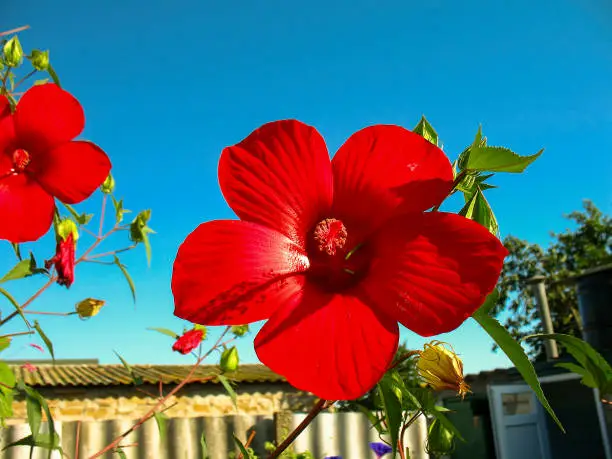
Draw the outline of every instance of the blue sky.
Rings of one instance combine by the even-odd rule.
[[[606,212],[612,211],[612,28],[612,9],[604,0],[498,1],[320,1],[301,2],[244,0],[239,2],[110,0],[106,2],[6,0],[0,20],[1,31],[29,23],[32,29],[20,35],[25,48],[51,49],[51,60],[65,87],[82,101],[88,119],[84,136],[102,146],[112,159],[118,194],[132,211],[152,207],[153,259],[149,269],[141,248],[124,257],[138,288],[138,301],[135,308],[125,281],[114,267],[79,265],[76,284],[68,291],[55,285],[30,309],[44,311],[68,311],[81,299],[91,296],[106,299],[107,307],[93,320],[47,317],[40,319],[60,358],[98,358],[105,363],[116,362],[113,348],[133,363],[191,363],[191,358],[171,353],[171,339],[145,329],[165,326],[180,331],[184,322],[174,317],[170,285],[171,267],[178,245],[191,230],[206,219],[233,218],[218,189],[216,165],[222,148],[236,143],[265,121],[293,117],[318,127],[333,152],[351,133],[370,124],[389,123],[413,127],[424,113],[438,131],[451,160],[471,141],[480,122],[491,144],[507,146],[524,155],[546,147],[544,155],[522,175],[500,175],[493,181],[500,187],[488,194],[504,235],[511,234],[534,242],[547,243],[550,231],[562,231],[568,224],[561,216],[580,207],[583,198],[590,198]],[[463,355],[467,372],[509,365],[505,357],[490,352],[490,341],[471,319],[455,332],[443,336]],[[7,358],[41,358],[41,354],[27,346],[29,338],[21,338],[3,356]],[[42,280],[6,284],[18,299],[25,300]],[[54,241],[50,237],[31,247],[41,260],[51,255]],[[243,361],[255,361],[251,335],[239,344]],[[0,267],[4,272],[13,264],[9,247],[1,245]],[[402,337],[410,346],[420,347],[424,340],[405,330]],[[81,208],[96,213],[100,198],[97,194]],[[105,247],[112,249],[124,245],[118,240]],[[80,250],[87,246],[87,236],[82,236]]]

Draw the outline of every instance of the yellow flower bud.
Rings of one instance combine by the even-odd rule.
[[[435,390],[439,391],[444,390],[455,390],[462,398],[470,391],[469,386],[465,383],[463,373],[463,364],[461,360],[452,350],[447,348],[444,343],[437,341],[425,344],[423,351],[419,351],[419,358],[417,362],[417,370],[419,374],[425,381],[429,385]]]
[[[106,301],[90,298],[80,301],[76,306],[76,311],[81,319],[92,317],[98,314],[100,310],[104,305]]]

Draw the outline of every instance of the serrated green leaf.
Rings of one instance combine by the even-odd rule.
[[[0,294],[1,294],[6,297],[13,306],[21,317],[28,328],[32,328],[29,322],[25,316],[21,307],[17,301],[15,299],[8,291],[1,287],[0,288]]]
[[[393,377],[393,373],[398,373],[394,370],[386,373],[378,384],[377,387],[380,399],[382,403],[385,418],[391,445],[393,449],[392,458],[396,453],[400,429],[402,424],[403,416],[401,401],[397,396],[396,385]]]
[[[484,315],[480,309],[473,314],[473,317],[491,337],[506,355],[510,359],[525,381],[534,392],[539,401],[562,431],[565,433],[565,430],[549,403],[542,389],[534,368],[527,355],[521,345],[513,339],[509,332],[494,318],[485,313]]]
[[[113,351],[119,359],[126,370],[127,370],[133,381],[134,385],[142,385],[143,381],[141,377],[135,374],[134,370],[133,369],[128,363],[120,354],[115,351]]]
[[[237,438],[235,434],[232,434],[233,436],[234,441],[238,447],[242,456],[243,459],[248,459],[251,457],[250,456],[247,450],[241,441]]]
[[[166,438],[168,416],[163,413],[159,412],[155,412],[154,415],[153,415],[157,424],[161,443],[164,443]]]
[[[0,284],[8,281],[13,280],[24,278],[32,275],[31,264],[31,259],[26,259],[20,261],[3,276],[0,280]]]
[[[37,332],[43,341],[49,351],[50,354],[53,360],[54,361],[55,361],[53,345],[51,341],[44,332],[41,327],[38,321],[34,321],[34,325],[33,323],[34,328]]]
[[[93,217],[95,215],[91,214],[79,214],[71,205],[64,203],[62,203],[67,210],[68,210],[75,221],[77,223],[80,225],[85,225],[89,223]]]
[[[34,438],[38,438],[40,431],[41,424],[42,418],[42,407],[38,398],[32,396],[26,392],[26,410],[28,423],[30,427],[31,433]]]
[[[466,169],[470,170],[479,171],[518,173],[524,172],[525,168],[537,159],[545,151],[541,149],[538,153],[528,156],[520,156],[509,149],[502,147],[482,146],[480,147],[472,147],[467,160]]]
[[[583,376],[583,384],[593,388],[596,387],[604,393],[612,383],[612,368],[602,355],[597,352],[590,344],[576,337],[565,334],[553,333],[555,334],[539,334],[526,337],[526,339],[536,338],[547,339],[553,339],[562,344],[566,349],[576,360],[583,370],[575,372]]]
[[[113,196],[111,195],[112,202],[115,209],[116,223],[118,224],[122,222],[124,217],[124,214],[132,212],[131,211],[123,208],[123,199],[119,200],[118,200]]]
[[[237,395],[233,388],[232,387],[228,379],[223,375],[220,374],[216,376],[218,380],[223,386],[230,397],[234,406],[237,410]]]
[[[420,135],[433,144],[437,146],[439,145],[439,140],[438,135],[436,131],[426,119],[424,114],[421,119],[413,131],[414,132]]]
[[[171,337],[174,339],[178,339],[179,335],[171,330],[165,328],[149,327],[148,330],[156,331],[160,333]]]
[[[21,307],[17,301],[15,299],[8,291],[3,288],[0,287],[0,294],[1,294],[6,297],[16,310],[21,317],[28,328],[32,328],[29,322],[25,316]]]
[[[127,270],[126,266],[121,263],[119,258],[115,255],[114,258],[114,262],[119,268],[123,274],[125,278],[128,283],[133,299],[134,303],[136,302],[136,292],[134,283],[128,271]]]
[[[52,66],[49,64],[47,71],[55,84],[59,87],[61,88],[59,78]]]

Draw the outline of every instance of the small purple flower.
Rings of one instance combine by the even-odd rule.
[[[392,452],[393,449],[388,445],[384,443],[378,442],[370,442],[369,445],[371,449],[376,455],[378,459],[382,458],[385,455]]]

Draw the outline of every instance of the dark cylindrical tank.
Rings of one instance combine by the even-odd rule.
[[[602,267],[587,271],[576,279],[579,307],[583,322],[584,330],[584,340],[596,349],[609,361],[612,357],[612,264]]]

